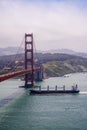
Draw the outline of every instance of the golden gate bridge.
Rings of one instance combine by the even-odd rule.
[[[40,79],[40,82],[43,78],[43,70],[41,66],[35,66],[34,61],[34,53],[33,40],[34,42],[33,38],[33,34],[25,34],[25,42],[24,40],[25,45],[24,60],[24,69],[14,72],[16,71],[13,72],[11,72],[4,74],[0,75],[0,82],[7,80],[11,78],[12,78],[23,75],[25,76],[24,80],[25,82],[24,86],[25,88],[34,87],[35,73],[38,73],[36,74],[38,82]]]

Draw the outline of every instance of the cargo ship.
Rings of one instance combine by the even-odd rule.
[[[56,85],[55,90],[50,90],[48,85],[47,90],[41,90],[41,86],[40,88],[35,90],[35,89],[30,90],[30,94],[75,94],[80,92],[80,90],[78,90],[77,85],[76,86],[72,86],[72,89],[70,90],[66,90],[64,85],[62,90],[58,90]]]

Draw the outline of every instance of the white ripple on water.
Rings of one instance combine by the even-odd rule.
[[[81,91],[83,92],[79,92],[79,94],[87,94],[87,91]]]

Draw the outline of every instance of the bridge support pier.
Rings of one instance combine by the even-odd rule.
[[[43,69],[41,65],[40,70],[36,71],[35,74],[35,81],[38,82],[42,81],[43,79]]]

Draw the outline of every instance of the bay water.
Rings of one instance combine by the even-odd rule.
[[[77,73],[73,74],[70,74],[66,76],[60,77],[55,77],[46,79],[42,82],[36,83],[36,85],[41,85],[43,89],[47,89],[48,84],[50,87],[50,89],[55,89],[56,84],[60,89],[64,84],[66,87],[66,89],[71,89],[71,86],[77,84],[79,89],[80,89],[80,93],[78,94],[64,94],[44,95],[30,95],[29,91],[30,90],[18,87],[21,86],[25,83],[19,79],[14,79],[10,80],[0,83],[0,130],[87,130],[87,73]]]

